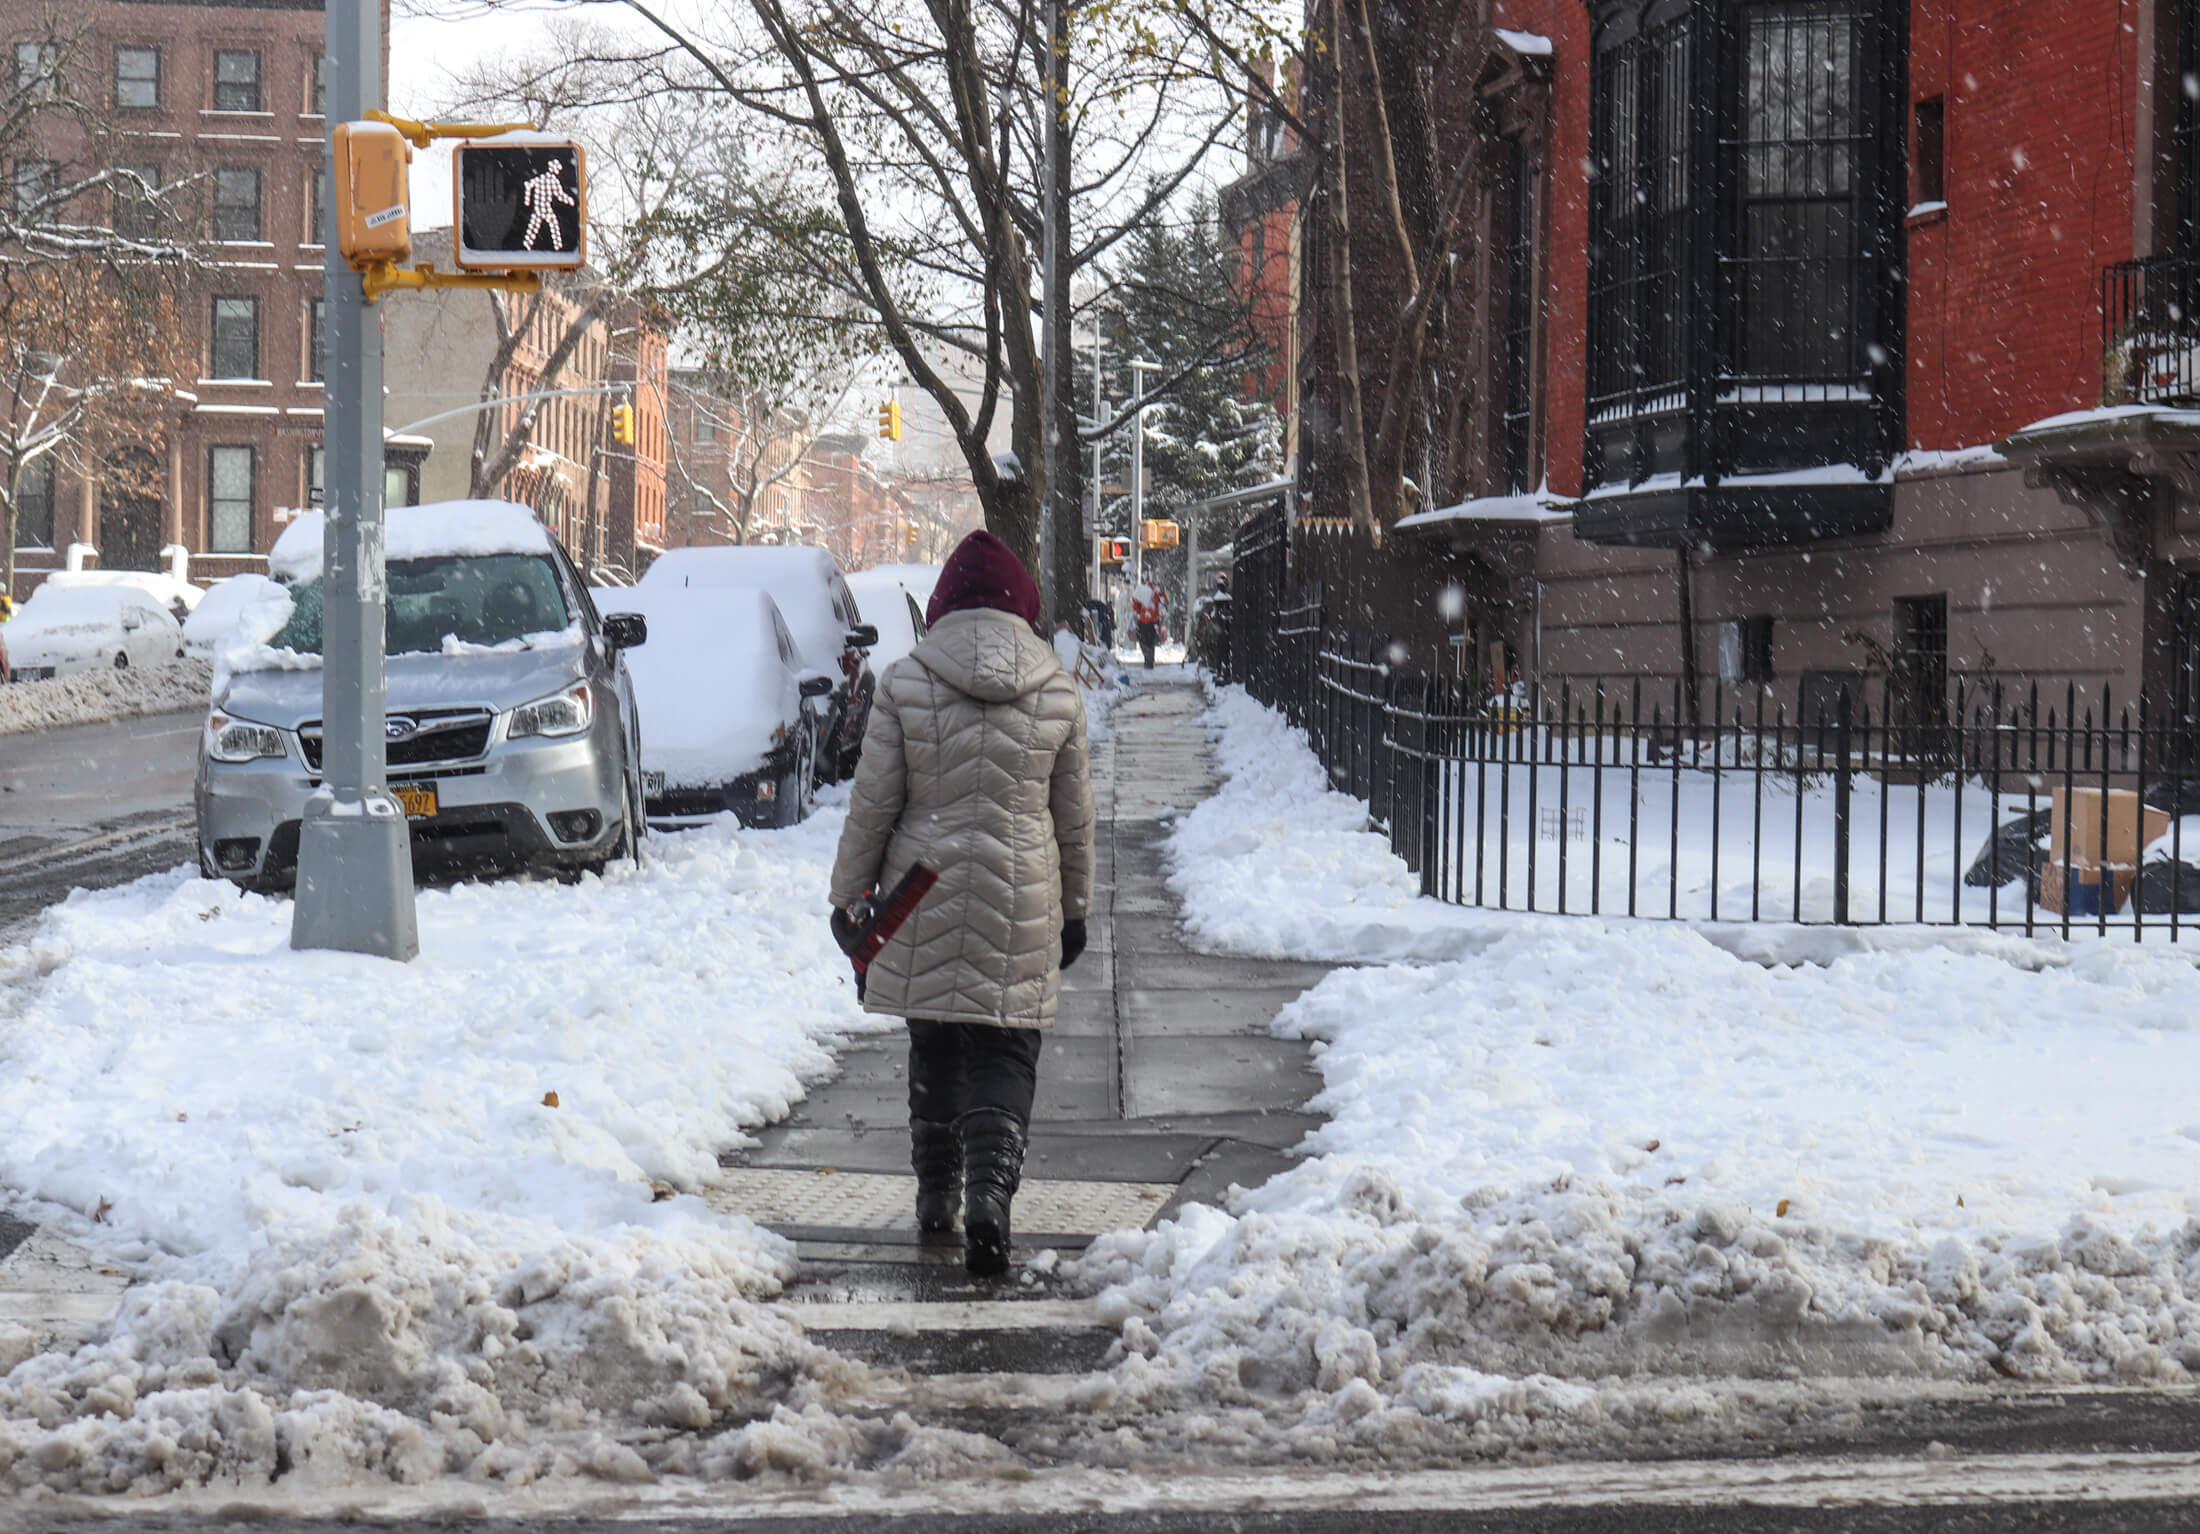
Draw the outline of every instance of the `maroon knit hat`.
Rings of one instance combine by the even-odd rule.
[[[1002,540],[983,529],[968,534],[948,557],[925,611],[927,625],[937,624],[947,614],[976,609],[994,609],[1015,615],[1036,624],[1042,611],[1039,589],[1024,564]]]

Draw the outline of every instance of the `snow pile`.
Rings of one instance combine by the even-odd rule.
[[[1104,647],[1085,643],[1066,628],[1058,630],[1051,641],[1061,665],[1078,682],[1085,709],[1090,743],[1113,740],[1113,709],[1129,692],[1123,673]]]
[[[0,735],[160,713],[202,710],[208,705],[210,667],[198,660],[185,660],[169,666],[120,670],[105,668],[0,688]]]
[[[519,883],[421,893],[422,956],[410,965],[288,949],[290,907],[177,872],[52,908],[23,946],[0,952],[0,1184],[139,1281],[106,1343],[21,1363],[0,1382],[0,1486],[145,1491],[221,1478],[467,1475],[511,1483],[560,1472],[639,1480],[671,1451],[648,1435],[805,1406],[827,1388],[794,1321],[764,1303],[792,1272],[789,1244],[692,1196],[748,1126],[783,1116],[844,1034],[882,1026],[862,1015],[818,911],[841,816],[830,812],[783,834],[722,828],[654,841],[648,865],[571,885]]]
[[[1352,822],[1300,741],[1228,693],[1217,704],[1228,784],[1175,831],[1176,876],[1194,929],[1284,952],[1333,953],[1365,930],[1379,947],[1473,950],[1447,963],[1340,970],[1279,1015],[1277,1032],[1315,1040],[1326,1123],[1308,1138],[1309,1158],[1255,1192],[1094,1244],[1081,1270],[1125,1329],[1110,1402],[1177,1412],[1266,1410],[1318,1452],[1401,1441],[1438,1419],[1476,1435],[1545,1443],[1695,1406],[1676,1374],[1869,1375],[2181,1382],[2200,1372],[2200,1118],[2188,1086],[2200,1073],[2200,981],[2191,954],[2114,944],[1930,943],[1784,967],[1749,961],[1683,924],[1485,916],[1448,924]],[[1295,839],[1272,836],[1269,815],[1296,826]]]
[[[433,557],[481,556],[498,554],[547,555],[553,549],[549,533],[529,508],[515,503],[490,500],[459,500],[384,509],[384,555],[386,563]],[[298,515],[279,537],[269,554],[269,574],[282,582],[303,582],[321,575],[324,552],[326,513],[315,509]]]

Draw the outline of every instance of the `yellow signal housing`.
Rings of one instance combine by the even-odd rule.
[[[621,403],[614,406],[611,415],[612,433],[614,441],[622,445],[631,446],[636,442],[635,417],[634,407],[630,404]]]
[[[899,442],[903,437],[901,409],[897,400],[890,399],[880,407],[878,415],[878,435],[884,439]]]
[[[913,523],[908,526],[906,533],[906,542],[908,546],[915,547],[919,542],[919,527]]]
[[[335,222],[339,251],[355,271],[411,260],[409,173],[411,150],[399,128],[379,121],[336,123],[333,132]]]
[[[1180,526],[1175,520],[1147,519],[1142,522],[1140,533],[1141,546],[1146,549],[1173,549],[1180,545]]]

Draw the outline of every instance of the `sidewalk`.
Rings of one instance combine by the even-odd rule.
[[[1324,965],[1212,957],[1189,951],[1179,933],[1176,902],[1164,883],[1165,816],[1199,802],[1215,785],[1197,685],[1164,672],[1116,710],[1114,740],[1095,744],[1096,886],[1089,952],[1066,976],[1059,1021],[1045,1043],[1024,1186],[1016,1202],[1018,1274],[1003,1283],[974,1283],[961,1272],[959,1240],[919,1244],[907,1155],[904,1037],[886,1034],[842,1053],[842,1071],[750,1150],[723,1157],[728,1170],[711,1203],[748,1212],[797,1241],[804,1274],[791,1298],[831,1308],[810,1329],[846,1350],[888,1356],[917,1370],[982,1367],[1046,1370],[1089,1367],[1114,1334],[1094,1327],[1079,1344],[1076,1306],[970,1309],[967,1302],[1048,1298],[1044,1272],[1023,1266],[1045,1249],[1079,1250],[1101,1231],[1150,1223],[1189,1201],[1216,1202],[1232,1184],[1258,1185],[1290,1162],[1290,1152],[1316,1120],[1303,1106],[1320,1085],[1304,1043],[1267,1037],[1275,1012],[1328,973]],[[1001,1331],[1029,1324],[1025,1345]]]

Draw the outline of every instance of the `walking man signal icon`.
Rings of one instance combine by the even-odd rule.
[[[585,156],[579,145],[517,135],[518,142],[493,139],[463,144],[454,152],[455,262],[460,268],[507,270],[573,270],[582,265],[586,254],[587,182]]]
[[[523,194],[530,211],[530,217],[521,247],[533,251],[539,232],[546,227],[550,231],[552,250],[563,250],[562,232],[555,209],[557,205],[574,206],[574,199],[563,187],[560,162],[552,160],[543,171],[523,183]]]

